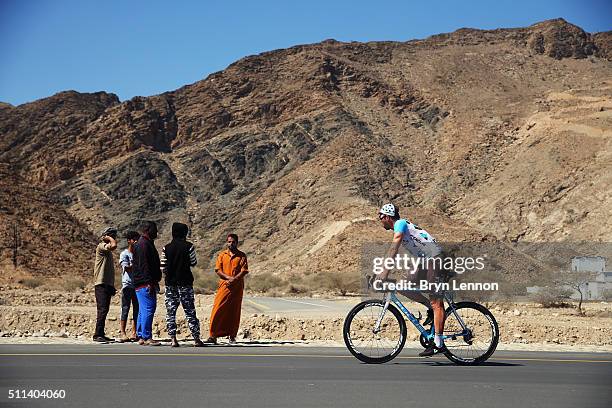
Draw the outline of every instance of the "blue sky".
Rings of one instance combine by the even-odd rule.
[[[115,93],[123,100],[139,95],[147,96],[171,90],[195,82],[245,56],[270,50],[332,38],[342,41],[372,41],[383,40],[404,41],[467,27],[489,29],[493,28],[526,26],[545,19],[562,17],[590,32],[612,30],[612,1],[574,1],[523,0],[453,1],[347,1],[317,0],[299,1],[283,0],[220,1],[62,0],[0,0],[0,100],[15,105],[48,96],[60,91],[71,89],[83,92],[106,91]]]

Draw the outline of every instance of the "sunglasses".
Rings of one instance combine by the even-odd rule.
[[[380,215],[379,213],[379,220],[383,220],[386,215],[381,213]]]

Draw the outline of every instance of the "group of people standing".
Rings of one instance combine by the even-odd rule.
[[[136,341],[141,345],[159,346],[160,342],[153,340],[152,326],[157,304],[157,295],[161,293],[160,283],[163,276],[165,285],[166,327],[173,347],[178,347],[176,315],[179,305],[182,305],[196,348],[205,345],[200,336],[200,323],[197,317],[193,284],[195,278],[191,269],[197,264],[195,247],[187,238],[189,231],[188,226],[182,223],[172,223],[172,241],[162,248],[161,256],[155,245],[158,232],[156,222],[146,221],[141,224],[139,232],[129,230],[125,235],[128,247],[121,253],[119,259],[122,271],[120,342]],[[244,287],[244,278],[248,272],[247,256],[238,249],[238,235],[229,233],[226,240],[227,248],[218,255],[215,266],[219,281],[210,319],[210,335],[206,342],[216,344],[217,338],[228,336],[230,343],[235,343],[239,325]],[[100,233],[100,241],[95,250],[94,272],[97,313],[96,326],[93,340],[97,342],[115,341],[105,335],[105,323],[112,297],[117,292],[114,285],[115,275],[113,252],[117,247],[117,229],[110,227]],[[128,337],[126,330],[130,307],[132,308],[134,337]]]

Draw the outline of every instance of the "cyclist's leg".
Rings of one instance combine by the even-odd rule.
[[[430,303],[433,310],[434,316],[434,326],[435,334],[440,336],[443,334],[444,326],[445,315],[442,298],[436,297],[432,297]]]
[[[408,298],[423,305],[428,308],[430,308],[430,300],[425,296],[422,293],[413,291],[399,291],[397,292]]]
[[[430,301],[422,292],[411,290],[413,291],[399,291],[397,292],[412,300],[425,306],[426,308],[430,309]],[[420,283],[420,280],[428,278],[425,271],[421,269],[417,273],[413,274],[407,273],[404,277],[405,280],[412,282],[418,287]]]
[[[434,318],[434,322],[435,340],[436,346],[440,347],[444,344],[442,339],[444,327],[445,315],[443,300],[443,292],[430,292],[430,303],[433,310]],[[427,280],[431,283],[441,283],[441,275],[433,264],[427,264]]]
[[[419,356],[424,357],[428,357],[446,350],[444,345],[443,334],[445,315],[442,294],[438,293],[432,292],[429,293],[431,307],[433,311],[433,322],[435,335],[434,336],[434,343],[428,346],[423,352],[419,353]],[[428,276],[430,276],[434,273],[428,269]],[[431,283],[437,281],[435,280],[427,279]]]

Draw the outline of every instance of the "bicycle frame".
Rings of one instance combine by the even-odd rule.
[[[389,292],[384,296],[385,304],[377,320],[374,330],[375,334],[380,330],[380,326],[390,303],[393,303],[408,319],[413,325],[427,340],[432,340],[435,334],[433,323],[429,330],[423,327],[418,320],[403,304],[394,292]],[[450,335],[443,335],[443,339],[452,338],[466,334],[468,330],[460,316],[458,315],[454,306],[454,302],[445,292],[444,297],[460,325],[462,329],[462,333],[457,333]]]

